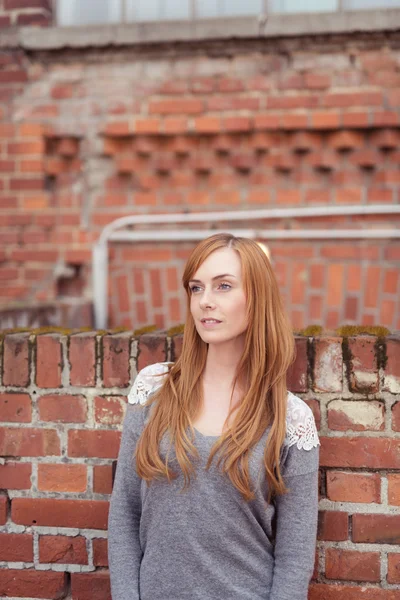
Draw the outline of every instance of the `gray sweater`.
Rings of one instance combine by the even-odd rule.
[[[319,441],[312,412],[303,400],[288,392],[287,436],[281,455],[281,466],[288,493],[267,504],[267,485],[263,470],[263,454],[269,427],[252,451],[249,463],[250,473],[256,496],[254,500],[246,503],[230,480],[217,469],[214,463],[208,471],[204,469],[211,447],[216,440],[216,436],[206,436],[196,431],[195,443],[201,458],[195,463],[196,474],[187,491],[182,492],[183,480],[182,474],[171,483],[160,479],[148,485],[137,475],[133,455],[136,443],[148,418],[149,409],[141,404],[162,383],[154,374],[167,371],[167,363],[158,363],[142,370],[138,375],[129,396],[110,507],[108,527],[109,561],[112,600],[306,600],[314,563],[317,521]],[[160,445],[161,456],[165,456],[168,445],[165,435]]]

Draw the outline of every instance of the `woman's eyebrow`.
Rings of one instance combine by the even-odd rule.
[[[232,274],[226,273],[227,274],[223,274],[215,276],[212,279],[212,281],[223,278],[228,277],[236,278],[236,276]],[[201,283],[201,280],[195,279],[191,279],[189,282]]]

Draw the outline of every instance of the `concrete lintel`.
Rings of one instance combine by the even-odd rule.
[[[55,50],[68,47],[73,48],[153,44],[237,38],[257,38],[266,39],[276,37],[382,31],[391,31],[400,30],[400,9],[379,9],[381,10],[346,11],[335,13],[277,14],[268,16],[212,19],[200,19],[192,21],[171,21],[76,27],[56,27],[46,28],[26,27],[3,32],[0,39],[0,47],[21,47],[27,50]]]

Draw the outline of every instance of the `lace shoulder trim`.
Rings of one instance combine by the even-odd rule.
[[[321,444],[320,443],[313,414],[308,405],[301,399],[293,394],[292,392],[288,392],[288,401],[286,423],[286,444],[289,446],[296,445],[298,449],[309,450]],[[151,393],[157,390],[162,384],[164,379],[161,375],[168,373],[170,362],[164,362],[150,365],[144,368],[139,372],[131,389],[128,395],[128,403],[133,404],[144,404]]]
[[[128,395],[128,403],[133,404],[144,404],[151,393],[157,390],[162,385],[164,378],[160,375],[168,373],[168,365],[172,363],[165,362],[163,363],[156,363],[143,368],[138,374]]]
[[[287,428],[286,437],[286,444],[289,446],[296,445],[298,449],[310,450],[320,444],[319,438],[313,414],[309,406],[301,399],[289,391],[288,394],[288,401],[286,423]]]

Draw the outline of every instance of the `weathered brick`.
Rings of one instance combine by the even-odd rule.
[[[37,404],[39,412],[39,419],[42,421],[50,421],[68,423],[85,423],[87,418],[87,401],[83,396],[63,395],[43,395],[38,400]]]
[[[3,349],[4,357],[4,365],[3,384],[7,386],[13,386],[26,387],[29,383],[29,334],[20,333],[16,334],[9,334],[5,336]]]
[[[325,555],[325,576],[329,579],[335,579],[357,581],[380,582],[380,554],[377,552],[362,552],[332,548],[326,548]]]
[[[105,494],[111,494],[112,490],[112,465],[95,465],[93,468],[93,489],[94,493]]]
[[[380,475],[375,473],[371,474],[337,471],[328,471],[326,475],[327,494],[327,498],[333,501],[344,502],[371,503],[381,503],[380,484]]]
[[[366,430],[379,431],[384,430],[385,407],[384,402],[376,401],[350,400],[334,400],[328,403],[328,425],[330,429],[344,431],[352,430],[355,431],[362,431]]]
[[[388,552],[388,565],[387,582],[391,584],[400,584],[400,553],[392,553]]]
[[[318,515],[318,532],[317,534],[318,540],[331,541],[343,541],[348,539],[348,513],[337,511],[320,511]]]
[[[0,393],[0,421],[5,422],[30,422],[32,418],[31,400],[29,394],[5,393]]]
[[[33,534],[22,534],[0,533],[0,561],[19,562],[33,562]]]
[[[28,499],[22,498],[13,498],[11,505],[11,517],[13,522],[17,524],[28,525],[33,525],[53,527],[68,527],[90,529],[97,529],[106,530],[109,504],[105,501],[77,500],[63,500],[43,498]]]
[[[293,393],[300,392],[306,392],[308,389],[308,375],[307,377],[308,363],[307,348],[308,340],[304,337],[296,337],[295,340],[296,355],[295,360],[289,369],[287,375],[287,386]]]
[[[376,343],[378,339],[373,336],[361,335],[360,336],[348,338],[348,348],[351,356],[348,363],[349,379],[349,386],[351,390],[355,392],[374,393],[378,390],[379,384]]]
[[[94,386],[96,381],[96,334],[92,333],[79,333],[70,337],[69,342],[70,381],[71,385]]]
[[[62,351],[59,335],[46,334],[37,336],[36,341],[36,384],[41,388],[52,388],[61,387],[61,375],[63,366],[62,361]]]
[[[400,392],[400,336],[391,336],[386,339],[386,347],[387,361],[385,367],[384,380],[383,389],[394,394],[399,394]],[[398,430],[400,430],[400,422],[399,420]]]
[[[0,465],[0,489],[14,489],[16,490],[31,489],[31,479],[32,465],[29,463],[8,462],[3,465]]]
[[[85,492],[87,488],[87,469],[86,465],[76,464],[38,464],[38,490],[48,492]]]
[[[5,524],[7,519],[8,503],[8,497],[4,494],[0,493],[0,525],[4,525]]]
[[[390,505],[400,506],[400,474],[390,473],[387,475],[388,483],[388,501]]]
[[[8,428],[4,427],[0,429],[0,455],[17,456],[43,456],[60,455],[60,440],[56,430],[50,429],[18,428],[16,427]]]
[[[126,387],[129,383],[130,334],[115,334],[113,335],[106,335],[102,337],[103,360],[103,385],[106,387]]]
[[[70,537],[72,536],[44,535],[40,535],[39,540],[39,563],[46,563],[77,564],[88,565],[88,556],[86,546],[86,539],[82,536]]]
[[[106,425],[113,425],[122,423],[124,415],[124,408],[126,400],[123,396],[98,396],[94,398],[94,417],[96,422]]]
[[[103,538],[93,538],[93,565],[101,567],[108,567],[108,546],[107,539]]]
[[[0,596],[5,597],[35,598],[46,599],[63,598],[67,592],[67,574],[62,572],[42,571],[37,571],[30,569],[0,569]]]
[[[120,442],[121,433],[117,431],[97,430],[90,431],[84,430],[68,430],[68,456],[73,457],[115,458],[117,459]]]
[[[314,373],[314,391],[341,392],[342,388],[342,371],[343,367],[342,348],[342,338],[320,337],[322,338],[315,338],[313,343],[315,352]]]
[[[334,583],[332,585],[328,585],[325,583],[315,583],[310,586],[310,590],[308,600],[360,600],[362,597],[362,600],[400,600],[400,591],[393,589],[384,589],[376,587],[358,586],[351,585],[347,586]]]
[[[140,336],[138,347],[138,365],[137,367],[138,371],[142,369],[150,364],[158,362],[166,362],[166,349],[167,339],[165,335],[157,333],[155,334],[145,334]]]
[[[389,469],[400,469],[400,440],[389,438],[377,437],[371,438],[361,437],[321,437],[320,462],[320,466],[343,468],[366,468]]]
[[[352,541],[357,542],[389,544],[400,544],[400,515],[372,514],[354,514],[353,518]]]
[[[97,600],[110,600],[111,596],[110,583],[108,572],[99,571],[92,573],[71,573],[71,579],[72,599],[83,600],[92,600],[94,597]]]

